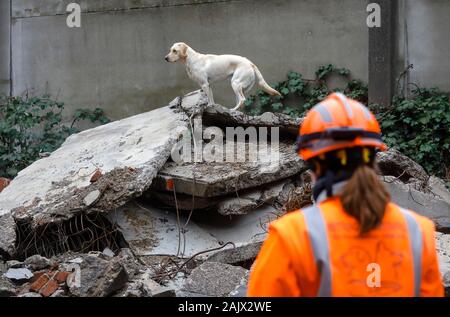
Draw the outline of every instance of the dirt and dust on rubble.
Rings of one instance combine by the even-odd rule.
[[[3,180],[0,198],[0,296],[47,297],[122,296],[126,297],[167,296],[244,296],[250,268],[267,233],[268,223],[288,212],[311,204],[311,182],[305,165],[296,154],[295,141],[300,120],[281,114],[266,113],[255,118],[217,105],[208,106],[205,95],[198,91],[176,99],[165,107],[79,133],[68,138],[61,148],[25,169],[11,182]],[[440,266],[447,292],[450,286],[450,194],[442,180],[428,175],[421,166],[392,148],[378,157],[382,178],[391,192],[394,202],[420,212],[434,221],[438,229],[437,238]],[[273,163],[269,154],[245,139],[247,151],[257,151],[258,160],[241,162],[174,162],[171,155],[184,134],[195,133],[191,123],[201,117],[203,128],[214,127],[224,132],[227,127],[256,127],[258,131],[277,131],[280,141],[276,148],[278,160]]]

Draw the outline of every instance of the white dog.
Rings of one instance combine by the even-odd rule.
[[[166,61],[171,62],[181,61],[186,67],[187,73],[190,78],[199,84],[202,89],[207,95],[210,104],[214,104],[214,99],[210,83],[226,79],[231,77],[231,85],[236,96],[237,104],[233,110],[238,110],[244,103],[246,99],[244,92],[248,92],[254,85],[256,81],[263,90],[271,95],[276,95],[281,96],[281,94],[267,84],[258,68],[250,61],[246,58],[234,55],[222,55],[200,54],[184,43],[177,43],[172,46],[169,53],[165,58]]]

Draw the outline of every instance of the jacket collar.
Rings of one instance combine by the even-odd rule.
[[[346,181],[342,181],[334,184],[332,186],[333,193],[333,197],[339,195],[340,193],[348,182],[347,179]],[[323,189],[320,193],[316,200],[315,199],[314,204],[319,204],[331,197],[327,197],[326,189]]]

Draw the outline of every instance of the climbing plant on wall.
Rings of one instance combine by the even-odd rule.
[[[280,112],[294,116],[300,116],[332,92],[342,92],[353,98],[367,103],[367,87],[362,81],[351,79],[350,72],[347,68],[338,68],[330,64],[319,67],[315,73],[315,79],[305,79],[302,74],[294,71],[289,72],[286,79],[272,86],[280,92],[282,96],[272,97],[261,90],[258,90],[255,95],[250,96],[246,102],[246,112],[251,115],[257,115],[267,111],[276,112]],[[331,76],[336,76],[343,80],[344,86],[337,88],[330,88],[328,83]]]
[[[17,97],[9,97],[0,95],[0,177],[14,178],[19,171],[26,167],[46,153],[52,152],[58,148],[69,135],[78,132],[77,124],[82,121],[87,120],[93,123],[98,123],[103,124],[109,122],[102,109],[80,109],[75,112],[71,121],[69,124],[62,124],[62,113],[64,109],[64,103],[52,99],[48,96],[36,97],[21,96]]]
[[[382,128],[385,142],[390,146],[396,148],[422,165],[428,172],[445,178],[450,188],[450,108],[449,95],[436,88],[431,89],[416,87],[408,98],[401,96],[394,97],[391,104],[386,106],[376,105],[368,105],[379,120]],[[260,90],[246,101],[246,112],[251,115],[258,115],[266,111],[280,112],[294,116],[301,116],[330,93],[337,91],[345,93],[349,97],[367,104],[368,100],[368,87],[360,80],[352,79],[348,69],[336,67],[332,65],[318,67],[314,79],[305,79],[300,73],[292,71],[287,74],[287,79],[272,86],[281,93],[283,97],[272,97]],[[342,79],[343,87],[329,88],[329,80],[333,75]]]

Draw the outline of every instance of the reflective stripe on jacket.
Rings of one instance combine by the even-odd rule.
[[[248,295],[253,296],[385,296],[443,296],[444,292],[435,247],[435,228],[431,221],[410,211],[405,210],[392,203],[388,205],[381,225],[363,237],[359,236],[359,226],[356,220],[345,212],[338,197],[332,197],[323,201],[316,206],[288,214],[270,225],[269,234],[252,269],[250,277]]]

